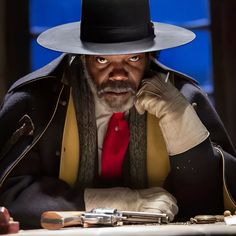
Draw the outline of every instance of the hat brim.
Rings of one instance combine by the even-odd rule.
[[[80,22],[74,22],[54,27],[40,34],[37,41],[40,45],[44,47],[52,50],[61,52],[77,54],[94,55],[106,55],[127,54],[147,52],[157,51],[161,50],[175,47],[180,46],[186,44],[190,42],[195,38],[195,34],[191,31],[184,28],[173,25],[162,23],[154,22],[155,33],[156,37],[154,38],[149,38],[130,42],[112,43],[96,43],[84,42],[80,40]]]

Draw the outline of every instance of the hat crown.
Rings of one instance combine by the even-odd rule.
[[[154,37],[154,32],[152,24],[150,20],[149,0],[83,0],[82,3],[81,31],[81,40],[89,42],[102,43],[106,43],[125,42],[138,40],[150,37]]]

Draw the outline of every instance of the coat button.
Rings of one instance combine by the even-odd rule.
[[[60,152],[58,149],[55,154],[55,155],[59,157],[61,153]]]
[[[64,100],[60,100],[59,104],[60,102],[60,105],[65,106],[67,105],[67,102]]]

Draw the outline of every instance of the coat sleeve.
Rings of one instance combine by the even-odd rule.
[[[206,95],[195,85],[188,83],[184,83],[180,90],[188,100],[194,107],[199,117],[210,133],[210,137],[199,145],[191,149],[184,153],[170,157],[171,172],[167,180],[167,185],[171,192],[177,197],[180,210],[179,218],[187,219],[195,215],[202,214],[222,214],[224,209],[228,209],[233,206],[234,210],[236,206],[236,190],[234,186],[236,175],[236,161],[234,149],[227,133],[217,113]]]
[[[40,218],[43,211],[50,210],[84,210],[83,195],[83,190],[70,187],[68,184],[58,178],[57,171],[57,167],[54,161],[45,161],[41,156],[45,154],[40,148],[41,143],[39,142],[21,159],[19,159],[28,147],[32,145],[35,133],[30,132],[27,134],[20,132],[17,133],[16,130],[21,130],[19,124],[19,120],[27,114],[32,119],[35,108],[32,104],[32,98],[29,92],[21,92],[23,91],[12,94],[8,94],[4,102],[1,107],[0,116],[0,153],[2,154],[0,158],[0,205],[8,208],[13,218],[21,223],[21,228],[40,228]],[[37,119],[45,120],[43,116]],[[48,150],[52,147],[48,144]],[[47,155],[50,156],[49,150]]]
[[[9,211],[14,219],[20,222],[21,228],[25,229],[30,228],[40,228],[40,219],[41,215],[44,211],[55,210],[61,211],[65,210],[70,211],[80,210],[84,210],[83,195],[83,191],[70,188],[64,181],[57,179],[59,178],[44,176],[38,177],[31,175],[23,175],[8,178],[0,192],[0,205],[7,207]]]
[[[208,139],[199,145],[183,153],[170,157],[170,161],[171,171],[168,180],[170,191],[177,199],[179,208],[179,216],[181,220],[188,220],[195,215],[204,214],[223,214],[222,182],[220,163],[220,158],[215,154],[209,139]]]

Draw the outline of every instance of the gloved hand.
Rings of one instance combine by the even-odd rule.
[[[138,192],[141,198],[141,203],[139,207],[139,211],[148,212],[156,212],[163,213],[167,214],[171,222],[172,220],[173,222],[174,217],[178,212],[178,208],[176,199],[168,192],[162,188],[158,187],[154,187],[150,188],[138,190]]]
[[[143,79],[141,88],[138,92],[136,98],[135,106],[138,112],[142,114],[146,111],[156,116],[159,120],[159,124],[163,134],[166,144],[169,155],[174,155],[182,153],[196,146],[205,140],[210,134],[200,120],[198,116],[193,108],[186,99],[172,84],[169,80],[170,73],[168,73],[167,77],[163,74],[156,74],[152,77],[144,80]]]
[[[156,187],[145,189],[137,190],[133,190],[129,188],[124,188],[119,187],[115,188],[91,189],[85,189],[84,197],[86,212],[94,208],[114,208],[118,210],[129,211],[140,211],[147,212],[166,213],[171,221],[173,220],[178,211],[178,206],[177,208],[176,200],[173,196],[162,188]]]

